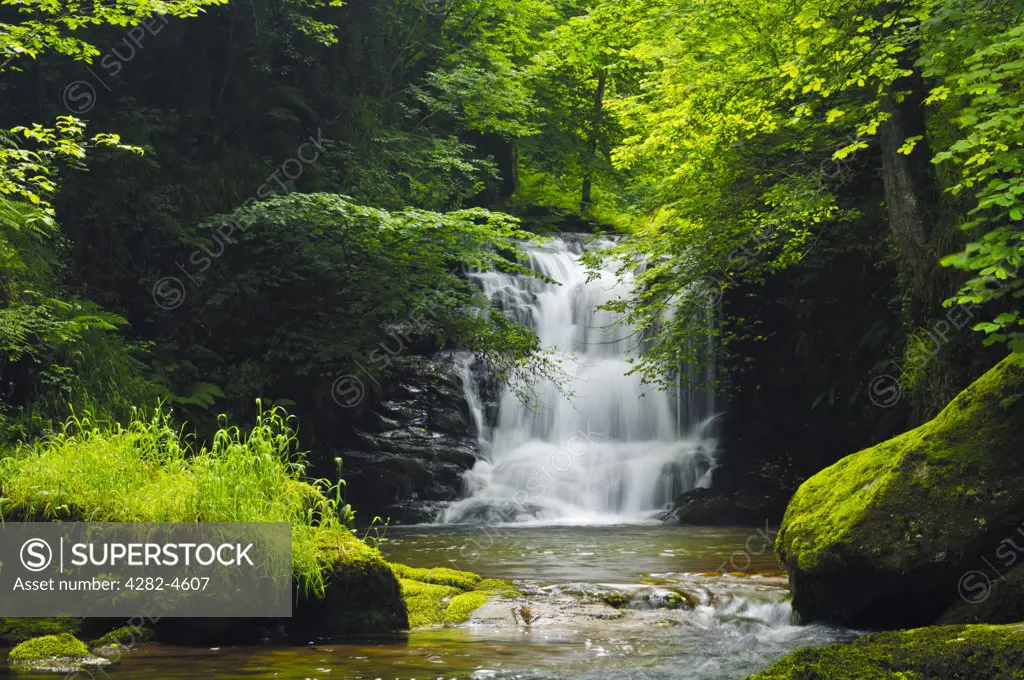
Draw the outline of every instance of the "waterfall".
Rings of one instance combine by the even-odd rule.
[[[611,242],[603,239],[585,246],[582,239],[566,236],[526,248],[531,268],[557,282],[499,272],[478,272],[470,274],[483,290],[506,314],[536,331],[543,346],[557,355],[570,379],[561,391],[553,381],[537,384],[537,404],[524,404],[512,390],[501,391],[496,425],[488,431],[481,415],[483,409],[471,358],[460,359],[466,394],[479,428],[482,445],[479,461],[464,477],[465,498],[448,507],[438,520],[446,523],[537,520],[591,523],[643,518],[664,507],[683,491],[709,484],[716,443],[705,434],[714,409],[713,391],[704,366],[687,369],[688,380],[676,391],[659,391],[630,373],[630,359],[643,339],[602,305],[630,294],[630,281],[622,281],[610,270],[592,278],[581,260],[584,247],[607,247]]]

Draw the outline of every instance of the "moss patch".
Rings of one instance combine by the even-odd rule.
[[[497,595],[502,595],[508,597],[517,597],[522,595],[522,592],[510,581],[499,579],[483,579],[476,584],[473,589],[477,591],[487,592]]]
[[[956,680],[967,678],[999,678],[1003,680],[1024,680],[1024,625],[1007,626],[943,626],[873,634],[848,643],[840,643],[817,649],[803,649],[789,655],[765,671],[754,676],[748,680]]]
[[[515,597],[522,594],[511,582],[497,579],[482,579],[476,574],[444,568],[425,569],[392,563],[391,568],[398,575],[402,593],[408,613],[409,627],[413,629],[442,625],[458,625],[468,620],[473,612],[494,596]]]
[[[444,613],[443,620],[444,624],[454,625],[466,622],[470,617],[473,611],[485,604],[489,598],[489,593],[474,591],[459,594],[452,599]]]
[[[449,586],[425,583],[406,579],[399,579],[402,591],[402,595],[406,603],[410,628],[419,628],[442,624],[448,603],[462,591]]]
[[[31,639],[16,646],[9,654],[9,660],[13,662],[32,661],[51,659],[81,659],[90,657],[89,649],[84,643],[68,633],[64,633],[56,635],[49,635]]]
[[[96,648],[106,648],[111,646],[122,647],[129,647],[152,640],[154,636],[153,631],[147,628],[129,626],[125,626],[109,632],[101,637],[91,642],[89,647]]]
[[[401,564],[392,563],[391,568],[400,579],[406,579],[426,583],[449,586],[464,590],[471,589],[482,580],[480,576],[473,573],[447,568],[416,568]]]

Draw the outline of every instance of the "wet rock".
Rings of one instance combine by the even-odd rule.
[[[670,523],[703,526],[760,526],[766,523],[777,526],[785,511],[786,499],[768,496],[762,496],[747,492],[729,493],[713,489],[698,488],[686,492],[677,497],[673,507],[655,516],[656,519]]]
[[[585,603],[601,602],[615,609],[649,610],[662,609],[691,609],[700,604],[700,597],[674,588],[644,585],[572,584],[562,584],[544,589],[545,593],[571,596]]]
[[[366,523],[375,516],[406,524],[433,520],[439,511],[438,503],[455,500],[461,491],[463,474],[476,463],[478,451],[478,436],[470,407],[465,398],[459,370],[454,355],[443,353],[430,357],[404,357],[394,359],[395,381],[385,387],[347,449],[339,452],[344,462],[344,476],[347,482],[347,501],[360,510],[359,520]]]

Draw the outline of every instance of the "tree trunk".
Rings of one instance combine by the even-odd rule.
[[[901,99],[891,91],[882,99],[882,110],[891,115],[879,130],[882,156],[882,176],[890,226],[900,254],[900,268],[911,293],[910,321],[916,326],[940,311],[944,294],[937,282],[940,256],[935,243],[935,230],[938,211],[938,184],[931,161],[932,154],[927,143],[924,102],[925,86],[919,72],[915,70],[913,75],[896,83],[893,90],[908,91]],[[910,137],[922,137],[909,155],[898,151]]]

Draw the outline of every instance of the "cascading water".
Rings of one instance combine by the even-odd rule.
[[[610,270],[593,279],[582,261],[582,240],[565,236],[527,250],[532,268],[559,283],[498,272],[479,272],[472,275],[485,292],[502,310],[536,331],[544,347],[558,354],[571,381],[561,389],[551,380],[537,384],[537,405],[525,405],[511,389],[501,393],[496,426],[488,432],[480,417],[481,458],[465,478],[466,498],[447,508],[438,519],[444,523],[539,520],[590,523],[642,518],[670,503],[679,492],[709,484],[715,445],[705,434],[715,406],[710,381],[688,385],[672,394],[644,385],[639,375],[630,375],[629,354],[639,346],[638,334],[601,306],[630,292],[630,282],[619,280]],[[467,400],[479,415],[481,401],[470,375],[472,364],[465,360]],[[607,247],[608,240],[588,247]]]

